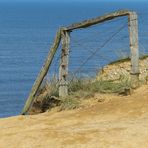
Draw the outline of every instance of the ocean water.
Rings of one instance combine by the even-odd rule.
[[[72,2],[58,3],[54,2],[50,3],[45,3],[18,2],[12,3],[0,3],[0,117],[5,117],[18,115],[21,111],[31,88],[42,65],[46,57],[57,30],[61,26],[66,26],[72,23],[99,16],[105,13],[115,11],[121,9],[128,9],[137,11],[139,18],[139,34],[140,52],[143,54],[148,52],[147,38],[148,32],[148,11],[148,2],[114,2],[110,3],[104,2]],[[99,27],[93,27],[85,31],[81,30],[72,33],[71,50],[70,70],[77,69],[80,63],[83,63],[90,53],[87,49],[91,47],[92,48],[91,53],[96,48],[104,44],[104,42],[116,29],[126,23],[126,19],[124,18],[108,24],[104,24]],[[129,54],[128,40],[127,29],[125,28],[121,34],[108,44],[104,50],[99,52],[97,56],[85,66],[84,73],[86,73],[97,66],[102,66],[115,59],[118,54],[118,51],[110,52],[115,47],[115,49],[126,50]],[[53,65],[52,72],[55,69],[55,65]],[[96,62],[98,58],[101,61]]]

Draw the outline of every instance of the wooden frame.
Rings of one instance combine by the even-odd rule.
[[[24,107],[22,111],[22,114],[27,114],[35,98],[35,96],[42,82],[48,71],[61,40],[62,38],[62,49],[60,65],[59,72],[59,83],[60,81],[59,88],[59,95],[60,97],[64,97],[68,95],[68,88],[67,84],[68,84],[67,80],[68,72],[68,65],[70,37],[70,32],[76,29],[85,28],[89,27],[90,26],[105,22],[106,21],[111,20],[115,18],[124,16],[128,16],[128,20],[129,32],[130,39],[131,57],[131,73],[132,87],[135,88],[140,85],[139,84],[139,60],[138,41],[138,27],[137,16],[136,12],[132,11],[125,10],[122,10],[104,15],[100,17],[95,18],[78,23],[73,24],[67,27],[60,28],[56,35],[55,41],[54,41],[53,45],[50,50],[44,65],[43,66],[32,88],[28,98]]]

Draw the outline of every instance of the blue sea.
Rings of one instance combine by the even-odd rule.
[[[138,13],[139,23],[139,47],[141,55],[148,53],[148,6],[148,2],[15,2],[7,3],[1,2],[0,5],[0,117],[7,117],[20,114],[20,113],[27,98],[30,90],[43,64],[51,46],[56,32],[61,26],[67,26],[73,23],[96,17],[114,11],[121,9],[127,9],[136,11]],[[129,46],[128,29],[126,25],[123,30],[119,31],[127,22],[127,18],[123,17],[86,29],[81,29],[71,33],[70,60],[70,66],[69,71],[74,73],[82,71],[83,75],[93,75],[97,69],[114,60],[125,56],[129,56],[130,52]],[[58,73],[58,67],[60,51],[60,47],[59,49],[51,69],[51,73]],[[98,50],[94,57],[90,56],[97,48]],[[117,34],[111,39],[113,34]]]

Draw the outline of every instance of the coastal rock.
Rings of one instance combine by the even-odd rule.
[[[126,61],[120,62],[117,61],[112,64],[107,65],[102,68],[97,75],[97,80],[111,80],[116,81],[120,80],[124,77],[125,79],[125,77],[130,79],[131,63],[130,61]],[[140,81],[145,82],[146,84],[148,77],[147,79],[148,75],[148,57],[146,57],[144,58],[139,60],[140,73],[139,76]]]

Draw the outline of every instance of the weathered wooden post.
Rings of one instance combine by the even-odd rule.
[[[61,32],[62,50],[61,57],[61,58],[59,70],[59,97],[64,97],[68,95],[68,84],[67,80],[68,72],[69,51],[70,37],[70,33],[67,31],[64,30],[64,28]]]
[[[49,67],[51,64],[55,54],[60,42],[61,38],[61,29],[57,32],[53,45],[50,50],[46,60],[42,68],[41,69],[41,70],[32,88],[28,98],[23,109],[21,114],[25,115],[26,114],[27,114],[29,110],[32,105],[33,102],[35,98],[35,96],[41,84],[49,69]]]
[[[136,12],[129,12],[128,18],[129,28],[130,40],[131,56],[131,87],[133,88],[137,88],[139,85],[139,52],[138,47],[139,49],[138,44],[138,25],[137,16]]]

